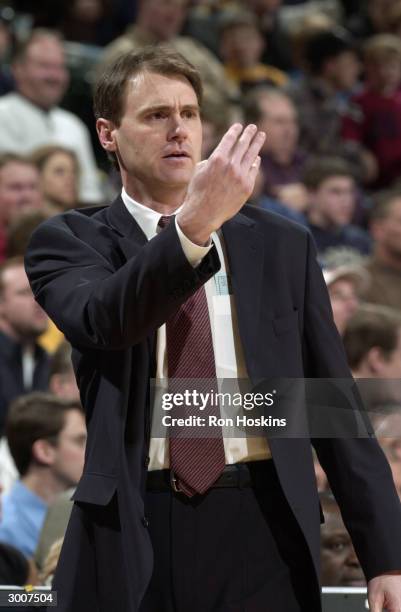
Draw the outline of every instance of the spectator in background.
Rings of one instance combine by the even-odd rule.
[[[306,154],[300,149],[298,144],[299,136],[298,113],[291,99],[286,93],[274,88],[260,87],[250,92],[245,96],[243,105],[245,122],[257,124],[259,130],[265,131],[268,136],[265,141],[260,154],[264,183],[263,190],[266,196],[277,199],[283,204],[291,209],[301,213],[305,211],[308,201],[307,191],[302,182],[306,159]]]
[[[369,39],[364,48],[365,72],[365,87],[352,98],[352,105],[343,119],[342,134],[344,139],[361,145],[370,152],[377,165],[378,170],[376,178],[372,185],[373,188],[388,187],[401,175],[401,40],[396,36],[389,34],[380,34]]]
[[[279,14],[282,4],[282,0],[241,0],[241,4],[248,10],[253,12],[257,19],[263,34],[267,43],[262,60],[266,63],[277,67],[286,72],[292,68],[292,62],[290,50],[289,38],[279,19]]]
[[[342,117],[347,110],[349,97],[357,85],[360,72],[360,63],[353,43],[346,31],[338,28],[328,31],[319,31],[309,36],[304,45],[305,56],[304,61],[307,68],[305,75],[289,84],[287,89],[294,102],[299,114],[300,132],[300,144],[303,149],[313,154],[323,154],[347,155],[358,170],[366,172],[357,147],[353,146],[344,146],[341,142],[341,127]]]
[[[349,587],[366,586],[366,582],[349,534],[344,525],[339,508],[335,499],[329,492],[324,492],[319,495],[322,508],[324,513],[325,521],[321,526],[321,584],[324,586],[340,586]]]
[[[20,397],[11,405],[7,421],[6,434],[10,450],[21,478],[16,482],[8,495],[4,496],[3,505],[3,515],[0,524],[0,541],[13,545],[28,557],[32,557],[36,547],[47,509],[58,497],[64,491],[77,483],[82,474],[86,437],[85,420],[79,403],[61,399],[46,393],[33,393]]]
[[[356,184],[353,173],[346,161],[337,157],[323,157],[310,160],[306,168],[303,181],[308,191],[308,203],[307,216],[310,229],[315,239],[319,254],[323,258],[326,250],[335,247],[348,247],[366,256],[371,250],[371,238],[365,230],[351,224],[356,204]]]
[[[24,586],[29,584],[33,585],[37,584],[37,571],[33,562],[29,560],[18,550],[14,547],[1,542],[0,543],[0,585],[11,585]],[[6,608],[6,612],[11,609],[12,608]],[[22,609],[18,607],[17,609]]]
[[[4,7],[0,7],[0,97],[14,89],[14,80],[10,71],[8,61],[9,63],[12,48],[14,43],[14,38],[12,30],[12,22],[15,15],[14,11],[11,7],[8,6]]]
[[[48,389],[49,369],[49,360],[47,354],[37,343],[38,337],[46,330],[48,323],[48,317],[34,299],[25,271],[22,257],[6,260],[0,267],[0,436],[1,434],[9,403],[16,397],[31,390],[44,390]]]
[[[373,303],[382,304],[397,309],[401,311],[401,190],[382,192],[377,198],[376,204],[373,208],[370,215],[370,232],[374,240],[374,246],[373,255],[366,266],[371,278],[371,283],[368,289],[364,292],[363,296],[366,301]]]
[[[282,86],[287,83],[288,77],[284,72],[273,66],[261,62],[262,55],[265,43],[256,18],[251,12],[233,12],[228,14],[221,20],[220,33],[220,55],[223,61],[227,78],[237,86],[243,93],[259,85],[267,85]]]
[[[6,252],[7,258],[10,258],[18,256],[24,256],[27,247],[32,233],[38,226],[50,216],[49,213],[41,208],[42,209],[32,209],[24,210],[15,217],[9,224],[6,234]]]
[[[201,111],[202,125],[202,142],[201,159],[204,160],[208,158],[222,138],[224,134],[228,129],[230,125],[225,106],[214,102],[210,99],[207,103],[203,103]]]
[[[81,169],[80,200],[85,203],[100,202],[102,198],[98,174],[87,128],[76,116],[58,106],[67,88],[69,79],[66,67],[62,40],[57,33],[45,30],[33,30],[28,39],[21,44],[17,51],[13,64],[13,69],[17,90],[0,98],[0,122],[2,126],[0,144],[0,151],[24,154],[30,153],[36,148],[46,144],[57,143],[76,151]]]
[[[379,414],[372,421],[375,427],[375,431],[378,441],[386,456],[392,470],[393,478],[398,494],[401,501],[401,404],[393,406],[387,407],[381,410],[379,409]]]
[[[325,281],[327,285],[333,313],[334,321],[340,335],[343,336],[347,325],[349,321],[356,313],[360,305],[360,295],[363,290],[369,283],[368,275],[366,271],[362,266],[343,265],[330,269],[324,269],[323,273]]]
[[[71,359],[71,355],[72,351],[71,346],[67,341],[63,341],[52,356],[50,366],[50,372],[49,389],[54,395],[66,399],[79,401],[79,390],[76,381]]]
[[[401,379],[401,314],[396,311],[382,306],[372,305],[363,305],[348,324],[343,339],[349,365],[355,378],[397,379]],[[398,398],[392,397],[392,401]]]
[[[148,45],[153,45],[159,43],[167,43],[180,53],[200,71],[204,88],[205,102],[211,101],[226,106],[226,111],[229,115],[229,101],[238,101],[239,93],[236,87],[231,86],[226,79],[223,66],[211,52],[202,45],[191,38],[179,35],[188,12],[188,0],[140,0],[138,6],[138,12],[135,23],[128,27],[125,33],[107,46],[98,68],[98,74],[102,73],[107,65],[114,61],[119,56],[126,52],[137,50]]]
[[[40,181],[44,202],[45,209],[51,214],[55,214],[63,212],[74,207],[78,206],[79,176],[80,176],[77,156],[72,150],[56,145],[47,145],[34,151],[31,158],[39,170],[40,176]]]
[[[30,210],[35,210],[42,207],[42,195],[40,189],[39,173],[33,163],[26,159],[17,155],[11,154],[0,155],[0,262],[4,259],[7,252],[7,228],[21,213]]]
[[[365,39],[376,34],[388,31],[388,19],[390,11],[396,0],[366,0],[361,3],[361,9],[350,18],[347,23],[347,29],[358,39]]]

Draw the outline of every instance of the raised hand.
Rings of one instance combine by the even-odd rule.
[[[245,129],[239,124],[234,124],[225,134],[217,147],[207,161],[200,163],[189,185],[188,191],[182,208],[177,217],[180,228],[189,239],[198,244],[206,244],[212,232],[220,228],[223,223],[237,213],[252,193],[260,164],[259,153],[265,139],[265,132],[258,132],[256,125],[248,125]]]

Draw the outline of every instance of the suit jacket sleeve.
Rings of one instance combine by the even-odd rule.
[[[25,258],[26,270],[35,298],[74,346],[98,349],[123,349],[140,342],[150,333],[156,329],[193,293],[219,269],[220,265],[215,246],[195,270],[189,263],[182,249],[174,223],[137,250],[137,255],[118,265],[113,259],[118,251],[118,240],[104,224],[100,229],[88,218],[75,212],[52,218],[41,225],[33,234]]]
[[[327,475],[333,492],[339,504],[345,524],[351,536],[358,556],[367,579],[391,570],[401,570],[401,505],[395,489],[390,468],[384,455],[376,440],[367,433],[365,437],[321,438],[312,440],[320,462]],[[325,283],[316,256],[316,250],[310,237],[309,246],[307,282],[305,297],[305,326],[304,331],[307,366],[306,376],[339,379],[346,379],[351,377],[342,343],[332,320],[331,308]],[[354,386],[356,412],[361,399]]]

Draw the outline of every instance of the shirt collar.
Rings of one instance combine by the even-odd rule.
[[[162,216],[163,215],[148,207],[141,204],[128,195],[123,186],[121,196],[124,204],[129,212],[138,224],[147,238],[149,240],[157,234],[157,229],[159,221]],[[174,215],[181,209],[181,205],[175,212]]]

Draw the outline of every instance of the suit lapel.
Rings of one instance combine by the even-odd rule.
[[[222,228],[225,246],[227,254],[229,269],[238,318],[239,330],[244,352],[247,369],[251,379],[256,375],[258,369],[257,364],[258,360],[257,353],[258,340],[260,333],[260,315],[264,252],[264,237],[258,233],[254,221],[240,213],[224,224]]]
[[[108,223],[118,232],[118,242],[122,252],[127,260],[136,255],[140,250],[148,241],[146,236],[139,225],[134,218],[129,212],[123,202],[121,196],[118,196],[111,205],[108,211]],[[155,331],[148,336],[148,340],[150,353],[152,355],[155,342]]]

